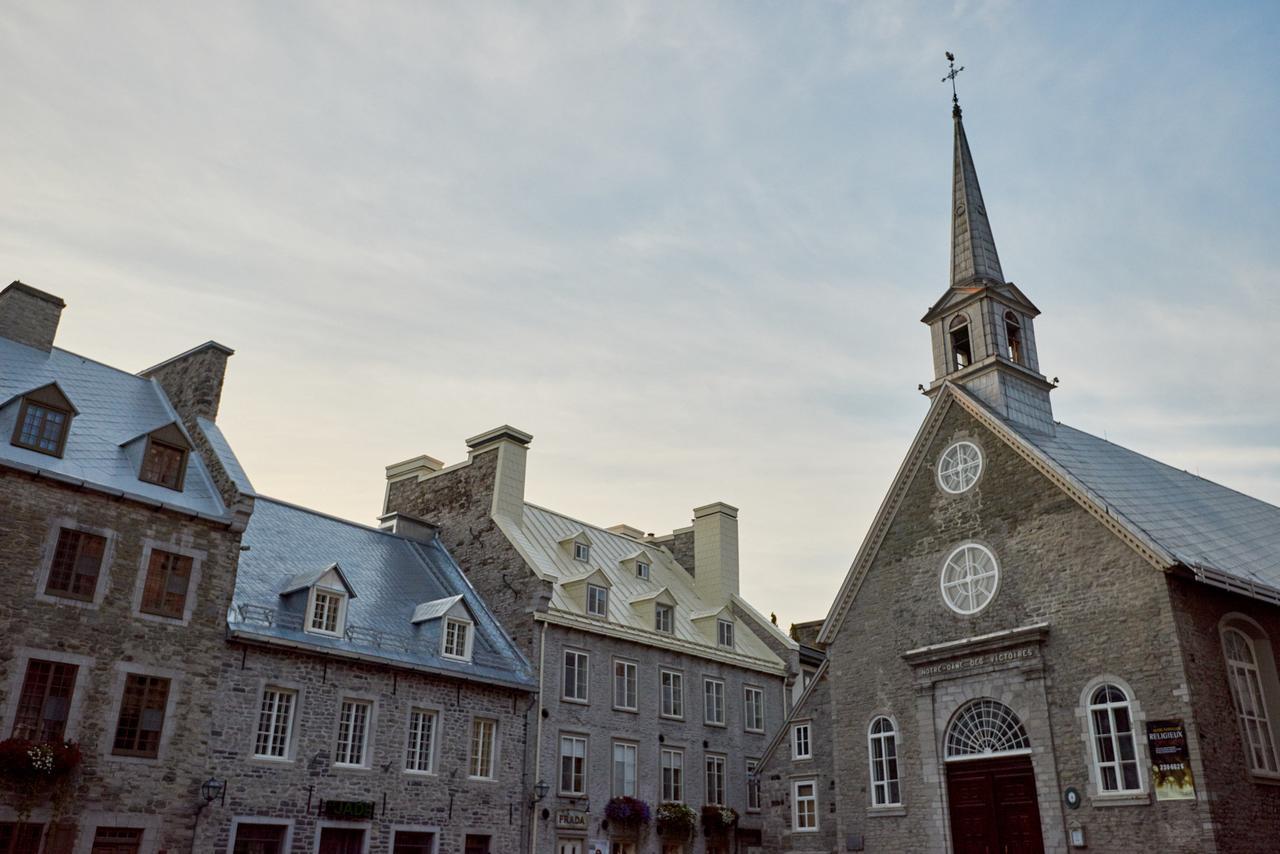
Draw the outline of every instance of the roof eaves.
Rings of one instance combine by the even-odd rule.
[[[757,769],[763,767],[773,753],[789,734],[791,724],[798,719],[802,720],[806,717],[798,714],[804,707],[810,697],[826,674],[829,664],[829,659],[825,659],[814,673],[809,685],[805,687],[771,740],[766,747],[758,761]]]

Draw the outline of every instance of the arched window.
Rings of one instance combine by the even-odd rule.
[[[1012,311],[1006,311],[1004,316],[1007,344],[1007,355],[1010,360],[1019,364],[1023,364],[1023,352],[1021,324],[1016,314]]]
[[[1017,715],[1005,705],[992,699],[980,699],[969,703],[957,712],[948,729],[946,736],[945,755],[947,760],[979,758],[994,755],[1029,750],[1030,746],[1026,731]]]
[[[1123,689],[1116,685],[1108,683],[1097,687],[1089,697],[1089,715],[1093,762],[1099,792],[1140,792],[1142,788],[1129,698]]]
[[[891,806],[901,804],[901,799],[897,760],[896,729],[892,720],[885,716],[878,716],[871,723],[868,733],[872,802],[873,806]]]
[[[1244,739],[1244,744],[1252,771],[1275,775],[1278,771],[1277,755],[1267,707],[1263,681],[1253,640],[1237,628],[1225,628],[1222,636],[1230,686]]]
[[[968,321],[964,315],[958,315],[951,322],[949,326],[949,333],[953,363],[953,370],[960,370],[970,365],[973,361]]]

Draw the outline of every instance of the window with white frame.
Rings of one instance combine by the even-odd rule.
[[[680,672],[663,669],[660,675],[661,703],[660,712],[663,717],[676,718],[683,718],[683,677]]]
[[[762,688],[751,686],[744,686],[744,727],[747,731],[756,732],[764,732],[765,726],[764,692]]]
[[[704,723],[721,726],[725,724],[725,683],[721,680],[708,678],[704,678]]]
[[[588,699],[588,691],[589,657],[587,653],[571,650],[565,650],[564,654],[563,675],[563,687],[562,698],[569,701],[587,703]]]
[[[792,827],[795,832],[812,832],[818,830],[817,789],[815,780],[795,780],[792,785]]]
[[[661,752],[660,762],[661,770],[661,799],[664,801],[683,802],[683,750],[664,748]]]
[[[664,604],[657,604],[655,607],[655,630],[662,633],[671,634],[674,632],[674,610],[672,606]]]
[[[562,795],[581,796],[585,794],[585,775],[587,744],[587,737],[578,735],[562,735],[560,741],[560,771],[559,790]]]
[[[1092,691],[1089,700],[1089,719],[1095,777],[1099,793],[1141,792],[1142,788],[1130,702],[1124,690],[1115,684],[1103,684]]]
[[[792,759],[807,759],[812,758],[810,736],[810,723],[795,723],[792,728]]]
[[[472,655],[473,637],[473,624],[469,621],[452,617],[446,617],[444,623],[442,654],[446,657],[458,660],[469,661]]]
[[[341,706],[337,742],[334,761],[336,765],[347,766],[366,766],[367,740],[372,703],[366,701],[343,699]]]
[[[885,716],[878,716],[872,722],[868,730],[869,762],[872,802],[873,806],[893,806],[900,805],[901,799],[897,756],[896,729],[892,720]]]
[[[574,560],[582,562],[588,562],[590,558],[590,545],[584,542],[576,541],[573,548]]]
[[[734,646],[734,624],[731,620],[721,619],[717,619],[717,626],[718,645],[722,647],[731,648]]]
[[[706,754],[705,761],[706,804],[721,806],[725,805],[726,757],[720,755]]]
[[[1237,713],[1250,769],[1255,773],[1275,775],[1280,767],[1277,758],[1275,742],[1267,705],[1262,672],[1253,640],[1238,628],[1225,628],[1222,633],[1222,638],[1232,696]]]
[[[313,587],[311,595],[312,599],[308,624],[308,632],[337,636],[342,634],[344,628],[343,624],[346,596],[340,592]]]
[[[407,771],[418,773],[430,773],[433,769],[434,741],[436,730],[437,712],[414,707],[410,713],[408,738],[405,767]]]
[[[957,613],[965,616],[980,613],[993,599],[998,589],[1000,576],[998,563],[990,550],[976,543],[967,543],[956,548],[949,555],[941,571],[940,582],[941,593],[947,606]]]
[[[759,768],[759,759],[747,759],[745,763],[747,798],[747,811],[759,811],[761,807],[761,788],[758,774]]]
[[[636,711],[638,707],[638,666],[636,662],[618,659],[614,659],[614,707],[621,710]]]
[[[637,747],[634,743],[620,742],[614,741],[613,746],[613,797],[619,797],[624,796],[635,797],[637,793]]]
[[[589,584],[587,587],[587,613],[592,616],[599,617],[607,617],[608,613],[608,589],[602,586]]]
[[[646,580],[650,579],[651,573],[651,564],[645,561],[636,561],[636,576],[641,579]]]
[[[288,758],[294,710],[297,695],[294,691],[268,685],[263,691],[254,750],[254,756],[258,758],[281,759]]]
[[[497,720],[482,718],[474,718],[472,729],[469,772],[472,778],[485,779],[492,779],[494,775],[494,763],[496,747],[496,740]]]
[[[968,441],[959,441],[949,446],[939,458],[937,466],[937,480],[943,490],[951,494],[959,494],[965,492],[975,484],[982,471],[983,460],[981,452],[977,445]]]

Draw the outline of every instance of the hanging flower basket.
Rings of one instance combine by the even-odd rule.
[[[649,823],[652,816],[649,804],[642,800],[628,796],[620,796],[612,799],[606,804],[604,812],[606,818],[612,826],[623,832],[634,833],[642,826]]]
[[[0,742],[0,779],[16,787],[33,788],[59,783],[70,777],[81,762],[81,753],[78,745],[72,742],[36,742],[23,739],[12,738]]]
[[[707,805],[702,808],[701,819],[704,834],[710,837],[716,837],[728,834],[737,823],[740,815],[735,808]]]
[[[692,836],[696,828],[697,816],[692,808],[682,803],[674,802],[663,802],[658,807],[656,815],[656,827],[659,835],[668,838],[687,839]]]

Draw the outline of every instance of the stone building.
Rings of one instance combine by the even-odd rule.
[[[408,513],[439,526],[441,538],[538,670],[539,702],[530,735],[528,790],[534,805],[525,850],[558,854],[658,854],[745,851],[759,844],[762,824],[757,793],[749,782],[769,739],[787,711],[787,690],[798,674],[797,645],[738,596],[737,509],[720,502],[695,509],[692,526],[658,537],[624,525],[602,528],[529,503],[523,497],[529,434],[504,426],[468,440],[469,459],[449,468],[426,456],[388,467],[386,511]],[[654,822],[638,831],[605,818],[611,798],[637,797],[654,809],[662,802],[683,802],[699,812],[705,805],[723,805],[739,812],[738,825],[725,834],[697,831],[687,839],[658,838]]]
[[[524,789],[526,729],[535,687],[532,670],[449,555],[432,527],[397,513],[385,518],[383,531],[260,496],[247,529],[228,624],[228,649],[219,657],[220,688],[213,712],[212,761],[227,789],[205,814],[199,850],[251,854],[281,854],[292,851],[326,854],[500,854],[521,850],[527,816]]]
[[[1004,279],[958,106],[954,110],[952,285],[923,319],[931,330],[936,378],[926,391],[932,403],[818,636],[828,651],[829,737],[834,746],[835,791],[819,791],[816,813],[842,851],[1060,852],[1075,849],[1179,852],[1280,851],[1280,686],[1276,666],[1280,629],[1280,509],[1055,421],[1032,327],[1039,312],[1022,290]],[[804,850],[793,831],[789,850]]]
[[[0,739],[40,744],[66,761],[63,742],[78,744],[81,760],[70,787],[16,787],[10,777],[0,782],[0,850],[70,854],[190,851],[202,784],[212,776],[208,713],[216,692],[235,567],[242,533],[254,503],[234,486],[238,472],[215,421],[229,349],[211,342],[136,375],[53,346],[63,300],[15,281],[0,293],[0,567],[6,591],[0,612]]]

